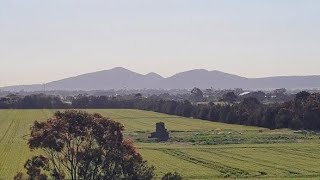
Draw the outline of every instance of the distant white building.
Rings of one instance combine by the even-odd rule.
[[[243,93],[242,93],[238,96],[244,96],[250,94],[252,92],[245,92]]]

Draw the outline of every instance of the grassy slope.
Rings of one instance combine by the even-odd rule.
[[[165,122],[168,130],[181,131],[201,131],[219,129],[224,129],[229,130],[227,129],[240,130],[257,130],[260,128],[246,126],[232,125],[228,124],[211,122],[207,121],[196,120],[188,118],[184,118],[176,116],[172,116],[164,114],[138,110],[87,110],[90,112],[97,112],[107,117],[111,117],[111,118],[124,124],[126,131],[132,132],[133,131],[154,131],[155,127],[155,123],[160,122]]]
[[[281,178],[312,178],[316,179],[320,174],[320,163],[319,140],[313,139],[308,140],[302,139],[297,139],[295,143],[259,144],[248,144],[249,141],[243,141],[247,144],[229,145],[192,145],[192,143],[179,143],[175,142],[163,143],[136,143],[140,152],[148,161],[156,167],[156,173],[160,176],[169,171],[179,171],[186,179],[208,179],[228,177],[230,178],[234,177],[243,178],[249,177],[253,179],[260,178],[268,178],[272,179]],[[211,135],[212,132],[241,132],[241,138],[251,139],[251,136],[263,137],[267,137],[280,132],[270,132],[264,129],[252,127],[224,124],[165,115],[157,113],[133,110],[89,110],[108,116],[124,124],[126,128],[126,135],[130,137],[140,133],[144,136],[153,131],[156,122],[163,121],[169,130],[180,131],[172,136],[193,136],[198,137],[199,134],[207,139],[221,137],[219,136],[228,137],[229,135]],[[34,120],[44,120],[52,115],[54,111],[48,110],[0,110],[0,179],[11,179],[16,172],[22,170],[25,160],[31,156],[31,154],[27,147],[25,137],[29,133],[29,129]],[[263,136],[259,134],[262,130],[266,132]],[[286,133],[290,134],[290,132],[285,131],[280,133]],[[211,132],[206,134],[203,132]]]

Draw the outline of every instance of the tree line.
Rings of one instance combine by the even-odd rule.
[[[48,109],[61,108],[68,108],[67,104],[63,102],[59,96],[48,95],[42,94],[35,94],[23,96],[18,95],[14,94],[10,94],[6,96],[1,98],[0,99],[0,109],[40,109],[44,108]]]
[[[225,123],[263,127],[271,129],[285,128],[309,130],[320,130],[320,94],[317,93],[311,94],[307,92],[301,92],[296,95],[295,99],[284,103],[263,104],[255,98],[251,97],[243,99],[240,103],[230,104],[208,103],[210,104],[192,104],[188,101],[179,102],[175,101],[152,100],[148,99],[149,100],[140,101],[136,104],[136,108],[146,110],[180,116]]]
[[[23,97],[11,96],[0,99],[0,108],[5,109],[13,108],[32,109],[44,108],[53,109],[65,109],[69,108],[78,109],[95,109],[99,108],[120,109],[138,109],[151,111],[191,118],[227,123],[263,127],[272,129],[283,128],[310,130],[320,130],[320,93],[315,93],[311,94],[304,91],[297,94],[294,99],[286,102],[280,103],[265,104],[260,102],[257,98],[252,97],[244,98],[240,103],[193,103],[187,100],[182,101],[172,100],[165,100],[157,96],[153,96],[146,98],[139,94],[127,96],[117,96],[113,97],[103,96],[92,96],[80,95],[72,98],[68,103],[64,102],[57,96],[33,95]]]

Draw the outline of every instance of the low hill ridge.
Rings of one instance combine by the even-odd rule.
[[[320,75],[304,76],[282,76],[258,78],[248,78],[215,70],[211,71],[203,69],[196,69],[178,73],[170,77],[165,78],[156,73],[152,72],[145,75],[137,73],[121,67],[117,67],[112,69],[89,73],[63,79],[47,83],[46,86],[46,90],[99,90],[122,89],[190,89],[194,87],[198,87],[203,89],[212,87],[219,89],[233,88],[254,89],[271,89],[280,88],[295,89],[320,88]],[[41,91],[44,87],[40,84],[33,85],[23,85],[3,87],[0,90],[7,91]]]

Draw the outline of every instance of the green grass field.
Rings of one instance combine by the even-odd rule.
[[[139,151],[148,162],[156,167],[156,174],[159,177],[170,171],[177,171],[186,179],[221,179],[225,178],[250,179],[266,178],[273,179],[320,179],[320,144],[319,135],[311,135],[307,136],[294,134],[292,131],[288,130],[271,131],[267,129],[210,122],[185,118],[150,112],[134,110],[87,110],[90,112],[97,112],[109,117],[124,124],[126,129],[125,136],[134,140]],[[0,179],[11,179],[19,171],[23,170],[24,163],[32,154],[27,147],[26,140],[28,137],[30,127],[34,120],[45,120],[53,115],[54,110],[0,110]],[[146,138],[155,129],[155,123],[160,121],[165,122],[167,128],[171,133],[172,139],[166,143],[157,143]]]

